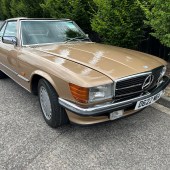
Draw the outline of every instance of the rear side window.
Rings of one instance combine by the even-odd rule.
[[[17,23],[16,21],[10,21],[9,23],[8,21],[5,31],[4,36],[15,36],[16,38],[17,31],[16,27]]]
[[[0,33],[0,37],[2,37],[6,26],[6,24],[3,24],[5,25],[1,28]]]

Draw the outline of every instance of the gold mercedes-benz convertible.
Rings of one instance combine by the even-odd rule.
[[[164,90],[169,83],[169,78],[165,76],[166,68],[166,61],[151,55],[123,48],[108,45],[100,44],[92,42],[84,32],[80,29],[76,23],[68,19],[57,20],[55,19],[41,19],[19,18],[5,20],[0,30],[0,79],[10,77],[16,82],[31,93],[39,96],[39,100],[43,116],[48,125],[52,127],[57,127],[69,122],[85,125],[114,120],[139,111],[158,100],[164,92]]]

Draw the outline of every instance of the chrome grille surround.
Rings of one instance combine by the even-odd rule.
[[[152,89],[157,87],[158,80],[160,76],[160,74],[163,68],[163,66],[156,68],[151,71],[138,74],[137,74],[130,76],[121,78],[116,80],[114,86],[115,87],[114,94],[114,99],[116,102],[128,99],[132,99],[132,98],[140,96],[147,93]],[[152,76],[153,78],[152,82],[150,82],[150,85],[146,88],[142,89],[143,84],[147,78],[147,77]]]

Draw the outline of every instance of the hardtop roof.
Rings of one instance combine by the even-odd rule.
[[[62,20],[60,21],[65,20],[63,21],[67,20],[65,21],[69,20],[68,21],[71,19],[63,18],[59,19],[53,18],[34,18],[20,17],[16,17],[18,18],[13,18],[7,19],[7,21],[16,20]]]

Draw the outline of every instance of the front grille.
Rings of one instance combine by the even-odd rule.
[[[155,69],[150,73],[146,73],[138,75],[125,78],[121,79],[116,82],[115,91],[115,100],[118,101],[126,100],[137,97],[145,93],[151,89],[153,89],[157,84],[160,74],[162,70],[162,67],[160,67]],[[146,89],[142,89],[143,84],[145,80],[150,74],[153,75],[153,79],[151,85]]]

